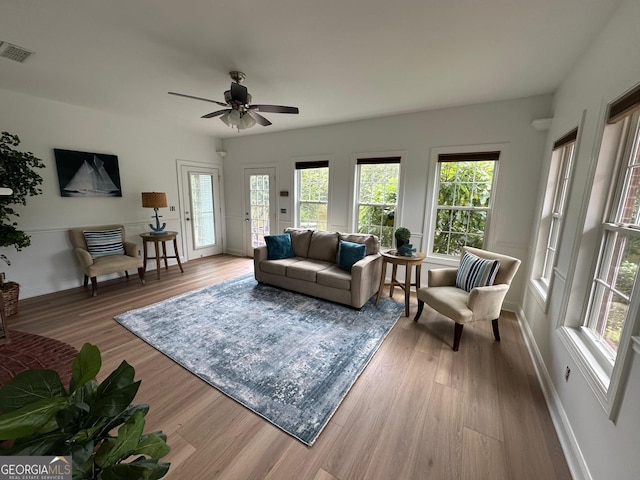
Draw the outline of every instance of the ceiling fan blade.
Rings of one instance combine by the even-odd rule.
[[[261,112],[276,113],[298,114],[300,110],[296,107],[287,106],[271,105],[263,105],[255,104],[250,107],[251,108]]]
[[[168,94],[179,96],[187,98],[199,100],[213,103],[217,104],[221,106],[228,106],[228,104],[221,102],[205,98],[189,95],[180,93],[172,92],[168,92]]]
[[[232,110],[230,109],[226,109],[222,110],[219,110],[202,116],[201,118],[211,118],[224,114],[225,112],[229,112]]]
[[[231,82],[231,96],[233,100],[243,105],[248,103],[248,92],[246,87],[235,82]]]
[[[257,121],[255,122],[263,126],[268,126],[272,124],[270,121],[261,115],[254,111],[250,110],[246,112]]]

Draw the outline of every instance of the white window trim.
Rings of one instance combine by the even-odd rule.
[[[537,235],[534,250],[534,255],[529,283],[542,310],[547,314],[550,303],[550,296],[557,276],[563,277],[563,283],[567,283],[563,273],[558,271],[557,265],[559,257],[557,253],[555,257],[551,275],[547,283],[542,277],[544,267],[546,243],[549,235],[550,229],[545,236]],[[559,131],[569,132],[577,127],[577,137],[574,143],[572,167],[565,197],[565,206],[562,224],[558,233],[559,241],[556,247],[560,246],[564,232],[569,199],[571,198],[573,186],[573,178],[575,174],[577,160],[580,153],[579,149],[587,110],[583,110],[577,126],[568,126]],[[548,156],[549,160],[546,171],[547,187],[539,192],[542,196],[542,200],[539,205],[535,232],[539,232],[547,203],[547,192],[551,170],[553,166],[553,156],[556,151],[553,147],[554,140],[550,140],[551,151]],[[549,199],[552,209],[553,197]]]
[[[400,157],[400,163],[398,185],[398,192],[396,212],[394,219],[394,226],[404,226],[405,224],[403,220],[405,183],[406,167],[405,169],[407,152],[403,150],[396,150],[392,151],[366,152],[355,153],[351,155],[351,169],[350,167],[351,176],[349,196],[351,203],[351,207],[349,211],[348,225],[352,232],[357,232],[357,207],[358,183],[357,160],[360,158],[373,158]]]
[[[437,184],[438,160],[439,155],[445,154],[500,151],[500,159],[496,163],[493,175],[492,192],[487,218],[487,228],[485,229],[484,248],[491,250],[495,248],[495,240],[492,225],[493,209],[499,204],[500,188],[498,180],[500,163],[505,161],[508,156],[509,143],[497,143],[493,144],[482,144],[458,146],[437,147],[430,149],[430,158],[427,179],[427,192],[431,192],[431,195],[426,195],[424,228],[423,233],[423,249],[427,257],[436,262],[448,264],[452,262],[457,264],[458,256],[433,254],[433,233],[436,222],[436,210],[438,198]]]
[[[588,303],[583,300],[591,293],[591,282],[595,274],[600,245],[601,235],[597,235],[597,246],[589,245],[585,247],[588,253],[583,253],[582,258],[593,259],[590,266],[579,265],[585,229],[594,227],[594,222],[601,227],[607,206],[611,205],[612,189],[595,200],[593,211],[589,213],[593,187],[596,181],[609,185],[617,178],[621,162],[620,157],[623,153],[619,147],[624,130],[619,122],[607,129],[606,114],[609,104],[603,99],[598,120],[598,128],[592,150],[588,174],[581,204],[580,221],[577,226],[572,249],[572,254],[567,275],[568,280],[561,303],[556,332],[584,377],[587,383],[610,420],[616,422],[624,391],[624,381],[631,366],[631,352],[636,349],[636,343],[640,344],[632,335],[633,328],[625,328],[617,354],[617,360],[612,371],[606,359],[598,350],[596,345],[589,337],[587,329],[581,327],[587,313]],[[630,307],[629,315],[637,316],[638,312]],[[604,174],[609,180],[603,182]]]
[[[292,211],[291,224],[297,227],[299,218],[298,203],[298,191],[297,170],[295,166],[297,162],[305,162],[328,161],[329,165],[328,191],[327,206],[327,228],[331,230],[332,208],[332,166],[334,162],[333,155],[314,155],[312,156],[308,156],[292,157],[291,162],[292,179],[291,184],[293,187],[293,196],[291,208]]]

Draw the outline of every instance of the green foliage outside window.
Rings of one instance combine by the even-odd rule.
[[[483,248],[484,236],[489,208],[495,161],[472,161],[470,162],[444,162],[440,164],[440,169],[437,212],[433,246],[433,253],[449,255],[459,255],[463,246]]]
[[[298,170],[298,196],[299,226],[312,229],[326,230],[328,226],[327,212],[328,208],[328,191],[329,167],[318,167]]]
[[[383,247],[391,247],[393,241],[394,219],[397,205],[399,172],[399,163],[385,164],[359,165],[358,213],[358,224],[357,229],[358,233],[363,233],[377,235]]]

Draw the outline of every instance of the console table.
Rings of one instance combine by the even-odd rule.
[[[144,263],[142,268],[146,271],[148,256],[148,251],[147,244],[151,242],[154,246],[157,274],[157,278],[160,279],[160,270],[161,272],[160,259],[164,260],[165,269],[168,269],[168,264],[167,260],[170,258],[175,258],[181,271],[184,272],[178,252],[177,239],[178,232],[172,231],[168,231],[162,234],[154,234],[148,233],[140,234],[143,241]],[[172,256],[167,256],[166,242],[173,241],[174,255]],[[160,244],[162,244],[162,255],[160,252]]]
[[[417,290],[420,287],[422,263],[426,256],[425,254],[420,252],[416,253],[412,256],[406,256],[396,255],[394,250],[381,252],[382,260],[382,268],[380,285],[376,299],[376,304],[378,304],[385,286],[389,286],[389,296],[392,297],[396,286],[402,288],[405,294],[405,316],[409,317],[409,303],[411,286],[415,286]],[[405,277],[404,282],[396,281],[397,268],[399,264],[405,267]],[[389,283],[385,282],[386,272],[388,262],[393,265],[391,279]],[[411,283],[411,273],[413,265],[415,268],[415,283]]]

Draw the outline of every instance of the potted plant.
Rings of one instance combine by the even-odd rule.
[[[396,242],[396,247],[398,250],[401,246],[409,244],[411,233],[409,229],[405,227],[400,227],[396,229],[394,234]]]
[[[100,384],[95,379],[101,367],[101,357],[97,346],[86,343],[73,361],[72,378],[67,391],[62,384],[58,373],[52,370],[29,370],[19,373],[0,390],[0,455],[43,456],[49,455],[68,456],[72,459],[73,480],[104,479],[160,479],[167,473],[170,464],[159,462],[159,458],[167,454],[170,449],[162,432],[143,434],[144,417],[149,410],[149,405],[130,405],[142,382],[134,381],[135,369],[125,361]]]
[[[14,246],[18,251],[30,245],[30,237],[23,231],[16,229],[17,224],[13,218],[19,216],[12,206],[17,204],[26,205],[27,197],[41,194],[42,177],[33,169],[44,168],[44,163],[30,152],[22,152],[15,149],[20,143],[19,137],[3,131],[0,137],[0,187],[12,189],[11,195],[0,195],[0,246],[5,247]]]

